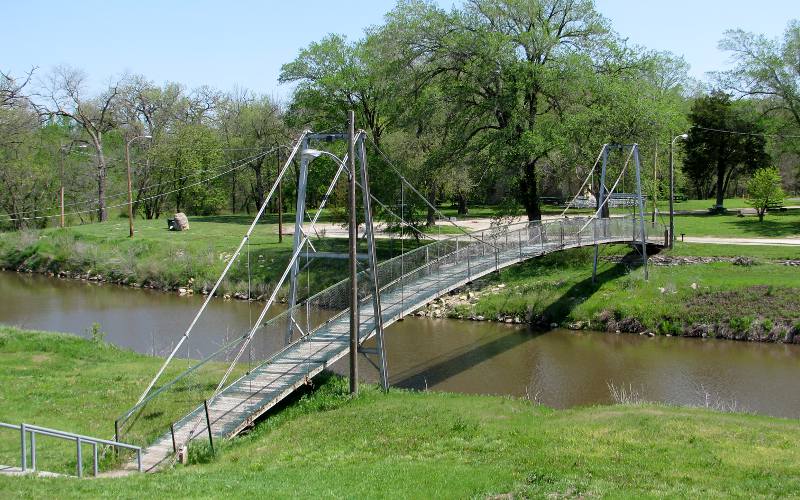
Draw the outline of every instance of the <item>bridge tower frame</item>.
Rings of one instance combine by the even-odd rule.
[[[358,339],[358,351],[379,372],[381,388],[388,392],[388,370],[385,352],[384,330],[377,269],[377,259],[371,203],[371,198],[366,148],[366,131],[358,130],[355,134],[355,157],[353,162],[345,162],[351,165],[356,165],[354,175],[358,176],[362,197],[362,205],[365,228],[364,233],[367,245],[366,259],[367,263],[366,273],[369,277],[369,282],[375,327],[376,347],[370,348],[363,346],[368,332],[363,332],[359,321],[360,311],[356,316]],[[297,251],[302,241],[303,230],[302,226],[306,215],[306,192],[309,167],[310,162],[307,154],[300,154],[298,185],[293,243],[293,252]],[[301,273],[298,260],[294,261],[290,272],[288,305],[289,309],[289,317],[285,339],[286,346],[291,342],[295,326],[294,309],[297,303],[298,280]],[[300,147],[301,153],[307,150],[313,142],[325,144],[337,141],[349,141],[349,134],[341,132],[333,133],[310,133],[305,136]],[[324,252],[309,253],[310,258],[331,258],[335,259],[348,258],[347,254],[340,254]],[[377,361],[370,360],[370,355],[377,356]],[[362,255],[356,260],[362,260]]]
[[[600,185],[598,190],[597,205],[599,219],[610,219],[610,203],[605,199],[611,195],[606,184],[608,161],[610,151],[629,149],[634,163],[636,188],[636,202],[634,206],[634,226],[636,222],[635,214],[637,206],[639,210],[640,252],[644,268],[645,280],[649,280],[648,259],[646,244],[646,232],[644,218],[644,201],[642,193],[641,176],[641,166],[638,143],[628,144],[616,144],[612,143],[603,145],[600,181]],[[594,248],[594,253],[592,279],[592,283],[595,284],[599,257],[599,244],[595,243]],[[634,248],[636,247],[635,240],[635,225],[634,228]]]

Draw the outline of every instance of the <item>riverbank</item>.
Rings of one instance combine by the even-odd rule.
[[[547,256],[502,270],[437,301],[416,313],[421,316],[536,325],[543,328],[560,327],[649,335],[676,335],[770,342],[800,342],[800,256],[795,249],[774,247],[769,248],[677,245],[676,249],[652,257],[647,282],[637,256],[625,254],[629,248],[620,246],[603,248],[596,285],[591,280],[592,249],[578,249]]]
[[[252,218],[248,216],[190,217],[190,231],[169,232],[163,220],[137,221],[136,237],[128,238],[126,219],[71,227],[9,232],[0,232],[0,269],[22,272],[39,273],[54,277],[99,282],[185,294],[207,294],[239,245]],[[276,223],[259,224],[217,291],[219,297],[261,300],[271,293],[273,284],[278,281],[292,254],[292,236],[284,235],[282,242],[278,240]],[[310,264],[302,273],[303,287],[319,290],[340,280],[346,273],[346,260],[321,259]],[[313,242],[317,252],[347,252],[347,241],[339,238],[324,238]],[[386,240],[377,240],[378,258],[383,259],[399,254],[401,244]],[[411,240],[405,242],[405,249],[413,248],[417,243]],[[279,296],[286,295],[284,287]]]
[[[677,335],[791,343],[800,337],[800,301],[800,247],[677,244],[675,249],[652,257],[649,282],[635,259],[623,257],[630,249],[620,246],[603,247],[597,285],[591,283],[591,249],[579,249],[553,254],[502,270],[419,311],[418,315],[527,324],[549,328],[554,326],[648,335]],[[169,232],[157,221],[139,221],[136,238],[128,239],[123,220],[61,229],[0,233],[0,268],[85,281],[108,282],[181,294],[207,294],[245,231],[247,217],[192,217],[190,232]],[[217,293],[224,298],[263,300],[271,291],[291,254],[290,237],[278,242],[276,224],[267,223],[258,227],[245,251],[235,263]],[[302,289],[319,290],[346,275],[345,260],[314,261],[302,275]],[[346,239],[325,238],[314,243],[318,251],[346,252]],[[378,256],[384,260],[401,252],[397,241],[378,239]],[[279,300],[286,294],[285,287],[278,295]],[[406,250],[415,243],[406,241]]]
[[[316,389],[298,397],[242,438],[217,444],[216,457],[195,453],[196,463],[153,475],[136,475],[126,478],[77,481],[63,478],[21,478],[0,475],[0,489],[10,497],[162,496],[181,497],[257,496],[266,493],[274,497],[318,497],[323,496],[464,498],[501,495],[526,496],[654,495],[659,496],[788,496],[800,489],[800,425],[794,420],[657,405],[637,401],[634,395],[618,394],[629,403],[554,411],[528,399],[392,390],[385,396],[373,386],[365,386],[357,398],[348,397],[344,378],[325,376],[315,380]],[[63,335],[0,328],[0,358],[3,387],[15,387],[14,391],[4,391],[3,420],[31,422],[96,435],[108,434],[109,418],[137,396],[159,359],[120,350],[100,342]],[[52,443],[40,443],[39,466],[48,469],[59,457],[47,453]],[[18,440],[3,434],[2,451],[18,450]],[[6,463],[19,457],[2,455]]]

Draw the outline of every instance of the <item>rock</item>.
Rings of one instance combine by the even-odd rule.
[[[476,322],[477,321],[485,321],[485,317],[481,315],[479,315],[475,317]]]
[[[182,296],[190,294],[189,293],[189,289],[183,287],[179,287],[181,288],[178,288],[178,294]]]
[[[695,284],[694,281],[690,286],[693,290],[697,290],[698,286],[696,282]]]
[[[519,316],[515,316],[513,320],[515,324],[521,324],[522,322],[521,318]]]
[[[226,294],[223,295],[223,300],[231,300],[231,295],[226,293]]]
[[[663,287],[659,287],[658,289],[661,294],[664,294],[666,291],[667,290]]]
[[[183,212],[179,212],[175,214],[174,219],[168,219],[168,226],[170,230],[177,231],[182,231],[189,230],[189,222],[187,217]]]
[[[648,331],[647,334],[648,337],[654,337],[655,335],[655,333],[651,332]]]
[[[513,318],[509,317],[507,317],[504,319],[504,323],[509,323],[509,324],[514,322]]]
[[[470,300],[474,298],[475,298],[475,293],[471,292],[473,291],[468,291],[467,294],[467,299]]]
[[[557,323],[554,322],[550,324],[550,327],[553,328],[557,328],[559,326],[558,323]]]

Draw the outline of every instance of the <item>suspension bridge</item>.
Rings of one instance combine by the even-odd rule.
[[[150,440],[141,457],[141,469],[152,472],[168,464],[193,440],[206,440],[213,446],[214,440],[231,438],[251,427],[256,420],[338,360],[351,353],[350,324],[351,282],[346,279],[297,303],[300,255],[326,257],[315,250],[303,226],[306,216],[304,200],[309,163],[323,152],[309,148],[312,141],[326,142],[343,139],[343,134],[314,134],[306,131],[298,140],[259,213],[189,327],[135,405],[115,421],[115,439],[125,436]],[[639,251],[646,266],[648,248],[667,246],[669,239],[663,225],[645,221],[637,145],[625,146],[631,150],[616,182],[609,190],[605,182],[609,155],[617,146],[605,145],[589,176],[602,163],[596,213],[543,222],[514,222],[436,240],[378,264],[375,253],[372,200],[394,215],[390,208],[370,194],[366,160],[366,135],[359,131],[353,142],[359,163],[367,245],[366,264],[357,279],[358,351],[378,370],[383,388],[388,390],[388,372],[383,343],[383,329],[443,295],[494,271],[547,254],[577,247],[595,247],[595,272],[599,244],[629,244]],[[288,166],[296,155],[301,157],[293,256],[250,330],[160,385],[183,343],[188,338],[235,259],[245,250],[250,236]],[[638,197],[632,216],[609,218],[607,204],[633,157]],[[284,335],[285,347],[243,371],[241,360],[256,335]],[[282,285],[289,280],[288,309],[269,319],[265,319]],[[339,166],[311,223],[312,228],[343,172],[355,176],[344,160],[338,160]],[[128,463],[128,470],[139,469],[138,463]],[[220,380],[212,385],[208,382],[214,375]],[[188,411],[177,419],[170,417]]]

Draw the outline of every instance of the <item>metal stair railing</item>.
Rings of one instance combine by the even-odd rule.
[[[78,477],[83,477],[83,464],[82,445],[87,444],[92,446],[93,476],[98,476],[99,470],[98,447],[103,444],[117,450],[121,448],[135,451],[137,456],[138,472],[142,472],[141,447],[112,440],[103,439],[24,423],[17,425],[0,422],[0,427],[20,431],[20,470],[24,472],[37,470],[37,443],[36,436],[39,435],[57,438],[76,442],[76,471]],[[30,467],[28,460],[28,453],[30,453]]]

